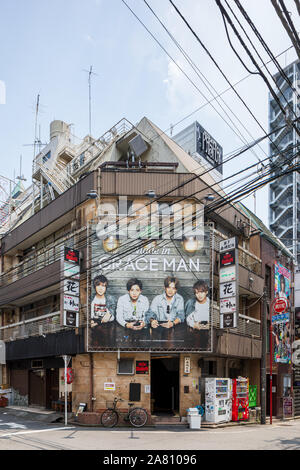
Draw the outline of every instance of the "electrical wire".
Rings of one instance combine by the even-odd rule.
[[[185,50],[170,32],[163,22],[160,19],[146,0],[143,0],[145,4],[161,25],[183,55],[189,64],[193,69],[201,81],[215,100],[240,135],[239,137],[244,143],[248,143],[246,139],[230,117],[228,113],[218,101],[218,99],[213,93],[210,88],[211,87],[216,94],[217,92],[216,90],[196,64],[192,60]],[[248,134],[253,140],[254,138],[239,118],[227,104],[222,97],[219,97],[224,104],[229,110],[238,122]],[[211,105],[215,111],[219,114],[226,124],[228,124],[226,120],[222,117],[213,105],[211,101],[207,97],[201,93],[207,103]],[[260,162],[260,159],[252,149],[252,152]],[[260,147],[264,154],[266,152]],[[176,62],[174,61],[174,62],[176,66]],[[232,129],[230,125],[228,126]]]
[[[213,62],[221,74],[225,79],[230,86],[231,88],[246,108],[252,117],[262,130],[267,135],[266,131],[248,106],[244,100],[233,86],[225,74],[212,55],[197,34],[193,29],[189,23],[172,0],[169,0],[169,1],[177,13],[192,33],[201,46]],[[269,139],[273,145],[275,145],[270,138]]]
[[[258,185],[257,185],[253,188],[248,188],[247,192],[243,191],[242,195],[248,194],[252,191],[257,189]],[[120,259],[120,255],[122,255],[122,258],[128,255],[128,251],[124,252],[126,253],[119,253],[115,256],[119,259]],[[285,172],[284,174],[288,174],[294,171],[299,169],[299,165],[290,170]],[[228,204],[228,200],[226,201],[222,201],[218,204],[218,208],[222,207],[224,205]],[[274,177],[273,177],[268,180],[260,183],[259,186],[267,184],[270,181],[274,179]],[[216,210],[216,207],[214,206],[207,211],[208,213]],[[235,199],[239,197],[240,195],[241,194],[236,193],[233,195]],[[138,244],[140,247],[146,244],[143,242]],[[112,257],[111,256],[108,261],[109,265],[112,261]],[[131,252],[137,249],[136,245]],[[169,243],[169,240],[167,240],[166,243]],[[165,240],[160,241],[164,243]],[[51,287],[54,284],[50,284]],[[231,199],[233,199],[232,196]],[[46,278],[49,279],[49,277]]]

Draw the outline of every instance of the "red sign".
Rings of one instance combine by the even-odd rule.
[[[277,298],[274,303],[273,308],[276,313],[282,313],[286,310],[288,306],[288,302],[287,299],[283,298]]]
[[[78,250],[74,250],[70,248],[65,247],[64,250],[64,257],[65,261],[68,261],[74,263],[78,265],[79,263],[79,252]]]
[[[149,361],[136,361],[136,374],[149,374]]]
[[[235,250],[231,250],[220,254],[220,265],[221,269],[223,267],[230,266],[235,264]]]

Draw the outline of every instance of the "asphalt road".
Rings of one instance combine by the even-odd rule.
[[[70,425],[66,427],[62,424],[54,423],[52,424],[23,419],[0,412],[0,450],[115,450],[124,450],[128,451],[145,450],[238,450],[300,450],[300,420],[289,421],[266,426],[256,425],[211,429],[191,430],[187,428],[165,428],[161,429],[145,428],[141,429],[127,428],[117,428],[111,429],[80,427]]]

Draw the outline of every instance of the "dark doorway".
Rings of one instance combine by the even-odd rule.
[[[272,416],[276,417],[277,415],[277,385],[278,387],[277,380],[277,375],[272,375],[272,386],[273,390],[272,397]],[[270,416],[270,376],[271,375],[267,374],[267,385],[266,406],[266,412],[267,416]]]
[[[30,370],[29,375],[29,405],[35,405],[39,406],[46,407],[46,373],[45,369],[40,369],[36,370]]]
[[[155,414],[159,413],[176,414],[179,409],[179,357],[151,357],[151,389],[152,411]]]
[[[57,401],[59,398],[59,369],[47,369],[46,374],[46,407],[50,409],[52,408],[52,402]]]

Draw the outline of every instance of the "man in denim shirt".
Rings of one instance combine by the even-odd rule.
[[[164,281],[164,285],[165,293],[157,296],[153,300],[147,316],[147,321],[149,321],[152,328],[156,328],[159,326],[166,328],[171,328],[177,324],[183,322],[185,318],[184,311],[184,301],[182,296],[177,293],[177,290],[179,286],[179,282],[177,278],[168,276]]]
[[[148,311],[149,307],[149,302],[147,298],[141,294],[142,290],[142,282],[135,278],[134,279],[130,279],[127,283],[128,294],[121,296],[118,300],[116,314],[116,319],[119,324],[124,327],[129,329],[136,330],[141,330],[146,326],[146,322],[145,317]]]

